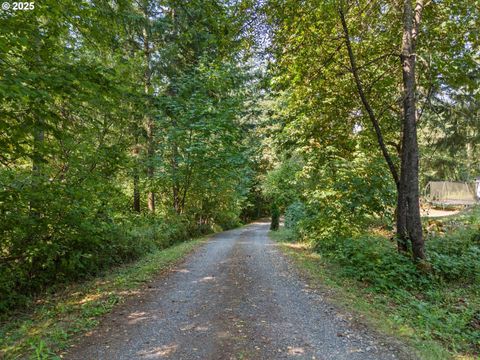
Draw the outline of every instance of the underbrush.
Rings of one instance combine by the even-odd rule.
[[[413,263],[411,259],[397,252],[395,243],[387,237],[378,235],[366,234],[351,237],[323,239],[319,240],[304,234],[304,240],[308,240],[312,250],[318,253],[324,261],[335,268],[330,273],[334,278],[352,280],[357,286],[357,291],[363,293],[376,304],[382,304],[391,323],[399,327],[408,327],[406,332],[419,339],[438,341],[447,349],[453,353],[475,356],[480,356],[480,210],[477,208],[454,217],[434,220],[442,223],[443,232],[428,233],[426,240],[426,248],[431,270],[427,271]],[[299,233],[288,228],[283,234],[274,235],[282,241],[292,241]]]
[[[141,293],[145,283],[149,281],[162,271],[181,259],[203,241],[199,239],[180,243],[163,250],[154,251],[148,254],[138,261],[113,269],[101,276],[79,283],[74,283],[67,285],[63,288],[49,294],[44,294],[31,303],[29,309],[18,309],[0,322],[0,359],[60,359],[62,351],[68,349],[75,336],[93,328],[97,325],[101,316],[109,312],[117,305],[129,297]]]
[[[132,261],[154,251],[166,248],[176,243],[211,232],[212,226],[199,226],[188,218],[175,215],[158,217],[131,215],[127,218],[116,218],[96,216],[88,216],[74,213],[65,213],[52,219],[45,216],[22,233],[18,232],[28,228],[29,218],[18,219],[22,226],[14,226],[16,233],[6,233],[0,255],[0,313],[28,305],[34,297],[47,291],[56,291],[56,287],[72,282],[90,278],[112,267]]]

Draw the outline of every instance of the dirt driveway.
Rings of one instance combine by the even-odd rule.
[[[146,292],[119,307],[106,317],[95,331],[80,339],[64,358],[70,359],[203,359],[253,359],[407,359],[411,357],[364,327],[359,325],[323,299],[321,290],[310,287],[268,237],[268,224],[259,222],[242,228],[218,234],[171,272],[152,282]]]

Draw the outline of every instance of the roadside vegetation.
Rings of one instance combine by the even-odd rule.
[[[265,213],[256,173],[258,169],[255,109],[259,77],[249,64],[251,35],[244,31],[248,7],[212,1],[68,1],[44,0],[30,11],[1,10],[0,67],[0,357],[30,356],[34,358],[48,358],[67,346],[71,336],[94,327],[99,316],[109,311],[141,282],[183,255],[197,243],[184,241],[210,233],[235,227]]]
[[[50,288],[49,292],[29,300],[26,308],[20,309],[0,319],[0,357],[7,359],[27,358],[32,359],[60,359],[60,354],[67,349],[76,335],[81,334],[94,328],[102,316],[108,313],[117,305],[125,301],[130,297],[142,295],[149,281],[158,276],[162,271],[166,271],[203,242],[206,239],[197,239],[173,245],[167,249],[150,252],[140,260],[136,262],[116,268],[85,282]]]
[[[424,221],[428,259],[432,267],[427,271],[417,266],[404,255],[398,253],[388,231],[373,227],[367,232],[351,237],[332,237],[328,242],[324,239],[320,242],[313,236],[301,233],[301,224],[297,222],[286,222],[286,226],[277,233],[271,233],[275,240],[282,242],[284,249],[298,261],[299,265],[321,282],[334,287],[337,292],[329,301],[342,303],[364,315],[365,321],[386,332],[405,339],[416,347],[423,359],[438,359],[455,357],[459,359],[476,359],[480,351],[480,209],[478,207],[454,216]],[[293,215],[287,211],[287,220]]]
[[[396,332],[408,334],[421,349],[430,341],[438,342],[439,352],[424,350],[422,357],[432,359],[450,354],[475,358],[480,355],[479,300],[480,267],[479,256],[480,213],[478,208],[447,219],[421,219],[421,208],[426,202],[421,193],[431,181],[454,181],[472,189],[480,172],[480,95],[479,88],[480,40],[474,28],[479,26],[480,14],[469,2],[407,0],[394,2],[380,1],[311,1],[299,6],[296,0],[270,0],[265,5],[266,20],[271,26],[271,45],[269,49],[274,59],[269,72],[271,91],[271,120],[266,155],[272,160],[262,183],[263,194],[285,218],[285,228],[273,235],[302,245],[305,250],[295,253],[303,265],[341,287],[338,298],[346,297],[387,319]],[[479,196],[469,189],[468,196],[470,204],[478,203]]]
[[[35,296],[53,286],[83,280],[114,266],[134,260],[175,243],[219,229],[226,229],[261,214],[254,188],[256,171],[253,120],[244,118],[256,107],[250,97],[256,90],[256,76],[247,65],[249,57],[247,33],[239,35],[245,19],[245,7],[215,3],[167,1],[162,5],[155,1],[66,1],[46,0],[30,11],[1,10],[0,17],[2,30],[0,75],[0,313],[24,306]]]

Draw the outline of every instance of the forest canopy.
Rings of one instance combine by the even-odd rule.
[[[258,214],[256,210],[241,212],[256,202],[250,190],[255,183],[254,149],[248,146],[256,125],[249,116],[253,111],[245,105],[258,88],[258,77],[249,60],[251,52],[246,45],[252,40],[244,29],[248,6],[242,2],[231,4],[215,1],[46,1],[37,4],[33,10],[1,11],[0,60],[0,180],[1,294],[0,307],[4,308],[54,282],[76,279],[139,256],[150,250],[218,228],[227,229]]]

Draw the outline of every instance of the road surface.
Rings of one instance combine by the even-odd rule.
[[[366,359],[412,359],[403,348],[360,325],[322,297],[322,290],[311,288],[269,238],[267,223],[258,222],[247,226],[218,234],[205,244],[169,273],[161,276],[150,284],[139,296],[118,307],[106,317],[95,331],[79,339],[64,359],[185,359],[217,360],[250,359],[254,360],[271,359]]]

